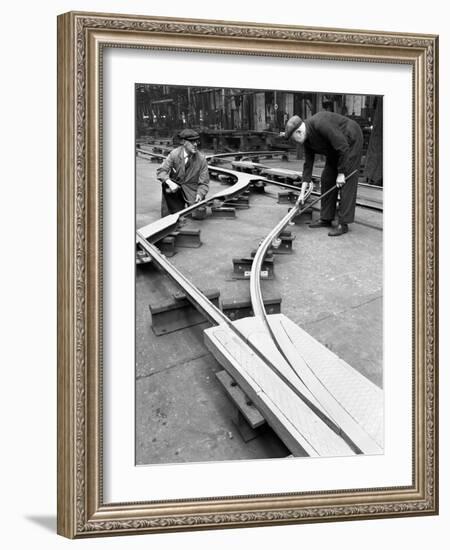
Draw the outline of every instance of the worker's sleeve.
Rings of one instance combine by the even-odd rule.
[[[203,199],[207,195],[209,188],[209,174],[208,165],[206,159],[202,159],[199,175],[198,182],[197,194]]]
[[[321,124],[320,131],[321,135],[325,137],[329,142],[332,148],[336,151],[338,159],[337,165],[337,169],[338,173],[345,173],[345,168],[347,164],[350,148],[347,140],[345,136],[340,129],[335,127],[328,124]]]
[[[176,170],[175,169],[174,162],[175,156],[175,152],[171,151],[167,157],[166,157],[161,165],[157,170],[157,178],[163,183],[170,178],[170,174],[172,169]]]
[[[304,151],[305,159],[303,167],[302,176],[302,181],[306,182],[310,182],[312,179],[312,175],[315,155],[314,151],[309,147],[305,143],[304,147]]]

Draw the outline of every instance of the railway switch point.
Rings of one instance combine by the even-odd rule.
[[[235,320],[251,316],[253,316],[253,312],[250,297],[246,297],[242,299],[231,298],[222,299],[221,308],[224,314],[230,319],[234,321]],[[272,296],[263,298],[264,306],[267,314],[281,313],[281,305],[282,299],[280,295]]]

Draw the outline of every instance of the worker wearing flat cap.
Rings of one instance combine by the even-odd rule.
[[[169,154],[157,171],[157,178],[162,182],[162,194],[161,213],[162,217],[182,210],[191,204],[203,200],[209,190],[209,173],[206,158],[197,150],[200,143],[200,136],[196,131],[189,129],[183,129],[178,136],[181,141],[181,145]]]
[[[303,121],[300,117],[296,115],[290,118],[286,124],[285,135],[286,139],[292,138],[295,142],[303,144],[304,148],[305,158],[302,177],[304,181],[311,181],[315,155],[320,154],[326,156],[326,163],[321,175],[321,193],[323,194],[337,184],[337,188],[321,200],[320,219],[308,226],[311,228],[330,227],[329,236],[339,236],[347,233],[349,224],[354,221],[359,169],[362,155],[363,137],[361,129],[357,122],[345,116],[332,112],[322,111]],[[339,190],[340,188],[340,201],[338,215],[338,224],[334,228],[332,223],[336,214]]]

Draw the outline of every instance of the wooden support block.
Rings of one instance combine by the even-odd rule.
[[[215,373],[217,378],[226,391],[228,396],[233,402],[242,414],[249,425],[253,430],[266,423],[265,419],[249,398],[245,394],[230,375],[224,370]]]
[[[230,298],[226,299],[222,299],[221,308],[224,314],[233,321],[239,319],[254,315],[251,302],[250,297],[246,297],[241,299]],[[281,304],[282,300],[280,295],[263,298],[266,313],[269,314],[281,313]]]
[[[201,291],[206,297],[209,300],[217,306],[218,306],[218,302],[220,295],[220,291],[217,289],[207,289]],[[180,290],[173,292],[173,297],[177,302],[179,304],[183,305],[187,305],[190,303],[186,296],[184,292]]]
[[[168,236],[156,242],[155,244],[165,256],[170,257],[174,256],[176,254],[175,245],[175,238],[172,236]]]
[[[261,431],[263,427],[253,428],[251,427],[242,413],[238,408],[235,408],[235,413],[233,418],[233,422],[243,441],[246,443],[255,439],[260,436]]]
[[[255,192],[264,193],[265,191],[266,182],[258,180],[257,180],[250,182],[250,189],[254,191]]]
[[[251,269],[253,261],[253,258],[233,258],[233,270],[232,279],[249,279],[250,277]],[[263,261],[261,268],[260,277],[262,279],[268,279],[270,280],[274,278],[274,257],[266,257]]]
[[[287,204],[291,202],[290,197],[290,192],[288,191],[281,191],[283,192],[278,192],[278,196],[277,203],[280,204]]]
[[[212,207],[211,210],[211,217],[216,218],[225,218],[232,219],[236,217],[236,212],[234,208],[228,207]]]
[[[175,239],[175,246],[182,248],[199,248],[202,244],[200,237],[201,233],[201,229],[195,229],[191,230],[187,229],[181,229],[170,234],[171,237],[172,235]]]
[[[249,199],[245,197],[235,197],[224,201],[224,206],[226,207],[230,207],[238,209],[248,209],[249,207]]]
[[[191,326],[195,326],[208,320],[189,302],[183,292],[179,291],[174,293],[172,298],[148,304],[152,319],[152,330],[158,336],[176,331]],[[202,292],[212,303],[218,307],[220,294],[217,289],[210,289]]]

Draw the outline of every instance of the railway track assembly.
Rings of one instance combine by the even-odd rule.
[[[167,216],[136,231],[136,244],[148,254],[154,263],[168,275],[183,291],[187,298],[214,326],[204,331],[205,345],[216,359],[237,383],[294,456],[347,456],[357,454],[381,454],[383,450],[383,391],[282,314],[266,315],[260,284],[261,266],[271,244],[293,217],[300,213],[305,200],[313,189],[265,180],[270,184],[294,189],[301,194],[294,206],[261,242],[253,260],[250,279],[250,292],[254,316],[232,321],[186,278],[160,251],[153,243],[172,231],[181,217],[215,200],[224,200],[240,194],[256,180],[261,181],[261,176],[211,166],[210,170],[232,179],[232,185],[178,213]]]
[[[274,151],[242,151],[205,155],[212,171],[219,171],[217,163],[230,162],[229,158],[234,158],[235,160],[246,159],[253,157],[264,157],[271,158],[275,156],[287,156],[286,151],[272,150]],[[355,206],[365,209],[367,209],[382,213],[383,209],[382,187],[359,182],[357,187],[363,192],[359,194]],[[151,158],[162,162],[166,157],[165,155],[153,152],[138,146],[136,153],[148,158]],[[261,176],[257,178],[262,184],[280,185],[280,182]],[[257,163],[249,162],[259,171],[263,168],[268,169],[270,167]],[[300,187],[285,183],[282,187],[298,191]],[[321,196],[317,190],[311,193],[316,196]],[[296,172],[300,178],[302,172]]]

